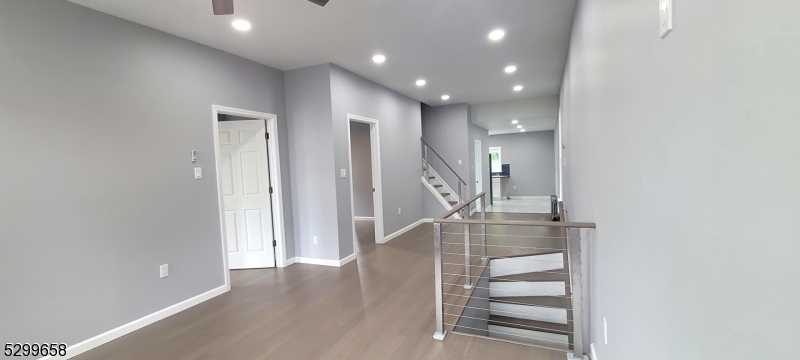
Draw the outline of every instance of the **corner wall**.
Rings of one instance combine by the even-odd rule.
[[[562,94],[564,155],[564,197],[572,221],[596,221],[598,229],[585,235],[594,248],[590,254],[592,277],[592,338],[600,359],[729,359],[733,360],[790,358],[800,353],[800,314],[796,300],[800,296],[799,233],[800,229],[800,121],[800,2],[787,0],[763,2],[699,1],[675,1],[675,29],[664,39],[659,38],[659,14],[657,1],[585,0],[578,3]],[[609,345],[603,342],[603,317],[608,323]]]
[[[0,156],[0,299],[0,338],[5,342],[63,342],[72,345],[225,285],[217,185],[215,176],[212,104],[277,114],[280,138],[288,253],[293,247],[286,117],[284,107],[283,73],[275,69],[65,1],[0,1]],[[160,280],[158,271],[161,264],[170,264],[170,276]],[[192,168],[202,166],[206,177],[195,181]],[[198,163],[191,163],[190,150],[198,150]]]

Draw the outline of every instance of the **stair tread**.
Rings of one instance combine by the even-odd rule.
[[[457,201],[449,201],[450,205],[454,205],[458,203]]]
[[[571,298],[560,296],[519,296],[517,297],[491,297],[490,302],[535,306],[539,306],[555,308],[563,308],[569,310],[571,309]]]
[[[564,324],[555,323],[532,320],[501,316],[490,315],[488,322],[491,325],[509,327],[533,331],[539,331],[564,335],[569,335],[568,325]]]
[[[449,193],[444,192],[439,194],[443,195],[441,196],[448,196],[451,194]]]
[[[569,282],[569,275],[565,273],[545,272],[530,272],[532,273],[527,273],[493,277],[488,280],[492,282],[549,282],[558,281]]]
[[[433,185],[434,188],[438,188],[443,187],[443,185]]]

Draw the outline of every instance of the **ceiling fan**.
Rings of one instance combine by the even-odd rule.
[[[214,15],[230,15],[234,13],[234,7],[233,0],[212,0],[213,9]],[[320,6],[325,6],[329,0],[307,0]]]

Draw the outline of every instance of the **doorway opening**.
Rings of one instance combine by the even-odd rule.
[[[382,200],[379,124],[376,120],[348,114],[348,132],[351,202],[351,212],[353,231],[354,253],[371,246],[384,243],[384,224]]]
[[[217,179],[222,243],[226,282],[230,286],[230,270],[279,267],[286,267],[286,253],[284,232],[277,122],[277,115],[224,107],[214,105],[212,109],[215,152],[215,171]]]

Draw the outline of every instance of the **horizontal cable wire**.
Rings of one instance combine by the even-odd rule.
[[[545,271],[531,271],[528,269],[511,269],[499,267],[483,266],[480,267],[483,268],[488,268],[486,269],[499,268],[509,270],[517,271],[521,271],[521,273],[515,274],[511,274],[508,276],[512,275],[516,275],[535,272],[538,273],[542,273]],[[454,265],[462,267],[465,265],[462,263],[444,263],[443,261],[442,265]],[[471,265],[471,266],[475,267],[479,267],[476,265]],[[561,273],[559,272],[550,272],[553,273]],[[567,273],[562,273],[565,274],[569,274]],[[565,268],[566,270],[566,265]]]
[[[493,290],[507,293],[529,293],[530,291],[515,290],[497,289]],[[471,289],[481,289],[492,290],[491,288],[487,287],[482,287],[472,284]],[[566,288],[569,285],[549,284],[539,284],[541,285],[545,285],[562,287]],[[460,284],[452,283],[442,282],[443,285],[464,286],[464,284]],[[543,296],[563,296],[561,295],[540,295]],[[520,297],[527,296],[537,296],[535,295],[520,295]]]
[[[523,259],[522,257],[532,256],[555,255],[553,254],[532,254],[530,255],[513,256],[505,257],[490,257],[490,260],[503,259],[516,259],[519,261],[529,261],[557,263],[567,263],[563,260],[549,260],[527,259]],[[442,252],[442,254],[447,255],[472,256],[470,257],[484,257],[480,254],[472,254],[470,251],[470,254],[460,253],[450,253]]]
[[[493,247],[513,248],[524,249],[552,250],[567,251],[571,250],[570,249],[562,248],[552,248],[534,247],[524,246],[502,245],[492,245],[488,244],[484,245],[483,244],[479,244],[480,246]],[[459,245],[463,246],[465,244],[462,242],[460,243],[442,242],[443,245]]]
[[[558,319],[551,316],[537,316],[528,314],[499,310],[493,310],[499,313],[533,317],[551,319]],[[443,305],[447,305],[451,306],[467,308],[475,310],[483,311],[487,311],[491,312],[492,310],[488,308],[483,308],[471,307],[467,306],[448,303],[443,303]],[[548,308],[565,310],[570,311],[572,310],[561,308],[548,307]],[[573,320],[566,319],[567,322],[572,322]],[[540,307],[535,305],[526,305],[529,306],[533,306]],[[542,321],[541,319],[536,321]]]
[[[508,327],[524,327],[523,331],[524,330],[544,331],[547,332],[558,331],[556,330],[550,329],[542,327],[538,327],[509,322],[496,320],[490,320],[493,322],[511,325],[514,325]],[[489,319],[484,319],[471,317],[463,315],[459,315],[446,313],[443,313],[443,315],[454,316],[461,318],[473,319],[478,320],[487,320]],[[568,331],[566,332],[570,334],[574,332]],[[563,323],[558,325],[564,325]],[[565,335],[563,334],[557,334],[560,335]]]
[[[507,237],[531,238],[535,238],[558,239],[569,239],[565,236],[556,236],[558,237],[551,236],[529,235],[524,235],[502,234],[495,234],[487,233],[486,236]],[[442,234],[453,235],[463,235],[466,233],[460,232],[442,232]],[[470,235],[481,236],[485,234],[479,233],[474,233],[470,232]],[[462,223],[457,225],[463,225]],[[474,224],[477,225],[482,225],[480,224]]]
[[[532,339],[533,340],[537,340],[555,343],[559,344],[574,345],[569,342],[563,342],[554,340],[544,339],[526,336],[514,334],[495,331],[494,333],[508,335],[515,337]],[[461,325],[456,325],[447,323],[443,323],[444,325],[453,326],[454,328],[457,327],[468,329],[483,331],[489,331],[486,329],[481,329],[469,327]]]
[[[499,302],[504,300],[498,300],[503,297],[497,297],[493,299],[478,298],[476,297],[447,292],[443,292],[443,297],[446,296],[451,296],[468,297],[476,299],[483,299],[491,301],[497,301]],[[540,295],[538,296],[544,297],[557,298],[568,299],[572,300],[572,296],[568,295]],[[465,286],[462,284],[453,284],[461,287]],[[520,297],[533,297],[531,296],[517,296]],[[521,304],[524,305],[526,304]]]
[[[493,282],[502,283],[517,283],[515,282],[532,283],[541,285],[554,286],[561,286],[571,288],[571,285],[567,284],[567,280],[554,280],[536,281],[518,280],[504,279],[500,279]],[[442,273],[442,275],[446,275],[465,276],[464,274],[446,273]],[[548,283],[561,282],[565,283],[565,285],[550,284]],[[476,275],[471,275],[471,277],[479,277]],[[492,281],[490,278],[490,282]],[[506,290],[501,290],[504,291]]]
[[[471,298],[469,299],[486,300],[492,302],[511,304],[540,307],[556,309],[564,309],[566,308],[548,306],[540,305],[534,305],[503,300],[499,298],[483,298],[474,296],[454,294],[450,293],[443,293],[443,298],[445,294],[446,295]],[[564,298],[571,299],[571,296],[545,296],[547,297],[560,298]],[[568,311],[572,311],[570,307],[570,309],[565,309]]]

